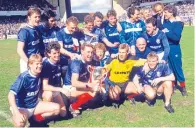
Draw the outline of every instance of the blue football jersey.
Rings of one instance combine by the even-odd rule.
[[[84,61],[77,59],[73,59],[75,60],[72,60],[68,66],[68,67],[64,80],[64,85],[72,85],[71,80],[72,74],[75,73],[79,75],[79,79],[78,80],[83,82],[87,82],[89,79],[90,74],[89,73],[87,69],[87,65],[89,64],[82,62]]]
[[[68,28],[64,28],[62,29],[58,32],[57,37],[58,41],[64,42],[63,43],[63,45],[64,49],[65,49],[70,52],[75,53],[79,53],[79,44],[80,46],[79,41],[76,37],[73,37],[73,34],[70,34],[67,29]]]
[[[118,32],[116,24],[115,26],[113,26],[109,24],[107,24],[104,28],[105,33],[108,40],[112,43],[118,42],[121,43],[120,38],[120,36],[123,36],[119,33],[121,32]],[[110,54],[114,54],[118,53],[118,47],[113,48],[109,47],[108,48],[108,49],[110,53]]]
[[[48,28],[50,27],[44,24],[40,25],[38,27],[40,31],[42,36],[43,42],[45,46],[46,47],[49,42],[53,42],[58,41],[57,38],[57,32],[61,29],[59,27],[55,27],[55,26],[51,28]]]
[[[43,55],[44,54],[42,50],[44,47],[44,43],[43,45],[41,34],[38,28],[37,27],[33,27],[28,25],[28,26],[21,28],[18,33],[18,41],[23,42],[24,42],[24,51],[27,57],[28,57],[29,59],[30,55],[35,54],[39,54]]]
[[[139,58],[143,59],[147,59],[147,55],[152,51],[147,47],[146,48],[142,53],[137,47],[135,48],[136,52],[136,57]]]
[[[41,78],[49,79],[48,80],[48,84],[56,87],[61,87],[61,67],[59,63],[59,62],[55,64],[51,62],[48,58],[44,58],[42,66]]]
[[[16,98],[16,103],[18,107],[23,108],[34,108],[38,103],[38,94],[40,89],[41,83],[40,77],[34,76],[30,71],[26,71],[22,73],[21,73],[11,87],[10,90],[15,96]]]
[[[121,39],[122,44],[123,43],[126,43],[131,46],[134,45],[135,45],[135,43],[137,39],[142,33],[146,31],[145,23],[141,20],[136,21],[138,22],[132,23],[130,21],[126,21],[120,22],[122,29],[122,31],[124,38]]]
[[[102,29],[98,28],[99,27],[94,27],[92,31],[89,33],[96,35],[96,37],[93,37],[86,34],[84,34],[83,41],[85,42],[89,42],[93,45],[94,45],[100,42],[103,42],[103,38],[106,38],[106,36],[103,32]]]
[[[140,81],[142,85],[151,85],[152,81],[156,78],[168,76],[168,75],[172,74],[172,72],[168,65],[169,64],[160,63],[154,68],[156,69],[153,69],[146,73],[143,71],[143,67],[141,67],[139,71],[138,70],[137,74],[140,78]]]
[[[145,38],[147,42],[147,47],[151,49],[150,50],[155,52],[158,53],[164,52],[164,55],[162,59],[165,60],[167,60],[170,48],[169,45],[166,35],[161,31],[159,29],[158,32],[154,35],[152,35],[152,36],[146,33],[143,33],[143,38]]]

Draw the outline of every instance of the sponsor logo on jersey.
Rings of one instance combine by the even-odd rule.
[[[33,46],[38,44],[39,43],[41,42],[38,40],[35,41],[32,41],[32,44]]]
[[[27,95],[27,97],[34,96],[36,96],[38,94],[39,90],[32,92],[28,92]]]
[[[120,34],[118,33],[111,33],[113,34],[109,34],[109,36],[116,36]]]

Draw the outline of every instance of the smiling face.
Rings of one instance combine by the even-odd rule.
[[[100,18],[96,16],[94,20],[94,25],[98,27],[100,27],[102,23],[103,19]]]
[[[92,31],[94,26],[94,23],[93,22],[89,22],[85,24],[85,28],[90,31]]]
[[[35,12],[36,13],[31,14],[33,15],[28,16],[28,20],[30,25],[34,27],[39,25],[40,21],[40,14]]]
[[[56,63],[60,60],[60,50],[51,49],[51,52],[49,53],[48,54],[49,59],[53,62]]]
[[[151,57],[153,58],[148,58],[147,61],[148,65],[150,69],[153,69],[157,66],[158,62],[158,58],[156,57]]]
[[[134,14],[132,16],[131,14],[131,18],[134,20],[132,21],[138,21],[140,17],[140,11],[139,10],[135,10]]]
[[[111,25],[116,25],[117,21],[117,20],[116,16],[112,16],[112,15],[108,17],[108,20]]]
[[[159,5],[157,5],[154,9],[155,13],[159,15],[160,16],[164,15],[163,14],[163,8],[164,10],[163,6]]]
[[[38,75],[41,73],[42,67],[42,61],[37,60],[33,62],[28,65],[30,69],[30,70],[33,74],[37,76]]]
[[[70,33],[71,34],[72,34],[76,31],[77,27],[78,24],[71,22],[70,22],[66,24],[66,26],[68,30]]]
[[[136,41],[136,46],[140,52],[144,52],[146,48],[146,42],[144,38],[138,38]]]
[[[156,27],[155,25],[154,27],[152,23],[147,23],[146,26],[146,30],[149,35],[153,35],[154,31],[155,33]]]
[[[165,12],[165,19],[169,19],[168,20],[173,17],[173,13],[171,13],[167,10],[163,11]]]
[[[101,49],[97,48],[95,51],[96,58],[99,60],[102,60],[104,57],[104,53],[105,53],[103,49]]]
[[[48,20],[48,24],[50,28],[51,28],[56,25],[56,21],[55,17],[50,17]]]
[[[84,61],[87,62],[91,62],[93,57],[93,53],[94,51],[92,50],[95,50],[91,47],[85,46],[83,50],[81,50],[81,54]]]
[[[120,61],[123,61],[127,59],[128,55],[128,50],[126,49],[119,49],[118,52],[118,57]]]

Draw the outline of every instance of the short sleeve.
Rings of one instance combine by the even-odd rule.
[[[25,84],[25,77],[24,77],[20,75],[10,88],[10,91],[15,95],[17,95],[21,90],[24,85],[25,87],[26,82]]]
[[[80,63],[76,60],[72,62],[71,65],[71,73],[74,73],[79,74],[80,70]]]
[[[172,74],[172,70],[170,69],[168,64],[164,64],[163,72],[164,76],[168,76],[168,75]]]
[[[18,33],[18,38],[17,36],[18,39],[17,40],[21,42],[26,42],[28,38],[28,31],[26,29],[22,28],[21,28]]]
[[[42,78],[48,79],[50,74],[51,74],[50,71],[51,73],[51,68],[50,70],[49,64],[48,66],[45,62],[45,65],[43,61],[43,65],[41,75]]]
[[[61,31],[58,31],[57,33],[57,37],[58,41],[63,41],[63,39]]]

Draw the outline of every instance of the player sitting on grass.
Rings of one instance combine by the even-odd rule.
[[[42,57],[38,54],[34,54],[29,57],[28,62],[28,68],[29,70],[22,73],[21,73],[11,87],[8,96],[9,103],[10,105],[10,109],[12,113],[12,117],[13,121],[15,127],[25,127],[27,121],[30,117],[34,116],[36,120],[41,122],[42,121],[46,118],[53,116],[58,115],[60,111],[60,107],[59,104],[54,103],[45,101],[39,101],[38,98],[39,93],[41,85],[40,75],[42,68]]]
[[[57,103],[60,104],[60,116],[65,117],[66,115],[66,108],[63,99],[61,95],[62,92],[63,94],[65,90],[62,88],[61,79],[61,69],[59,59],[60,61],[60,44],[56,42],[49,42],[45,50],[45,54],[46,58],[44,58],[43,63],[42,73],[41,74],[43,87],[43,91],[42,98],[43,96],[43,101],[47,101],[51,102],[52,101]]]
[[[174,110],[172,106],[171,105],[171,97],[173,93],[173,88],[172,83],[175,79],[174,75],[167,64],[163,63],[159,63],[157,54],[153,52],[150,52],[147,57],[147,61],[146,65],[139,70],[134,78],[134,84],[138,87],[137,89],[139,93],[145,92],[144,93],[148,104],[151,105],[151,101],[155,99],[157,94],[157,96],[162,96],[160,95],[164,94],[165,100],[165,109],[170,113],[174,113]],[[140,85],[141,83],[141,87]]]

